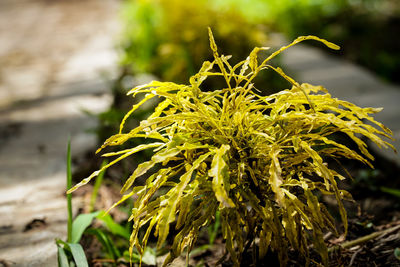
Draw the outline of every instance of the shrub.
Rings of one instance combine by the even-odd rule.
[[[370,116],[382,109],[362,108],[348,102],[332,98],[325,88],[308,84],[299,84],[283,72],[280,68],[269,65],[270,60],[286,49],[304,40],[317,40],[334,49],[339,49],[336,45],[314,36],[299,37],[295,41],[273,53],[260,63],[257,53],[268,48],[256,46],[247,59],[233,66],[228,63],[229,56],[219,56],[213,36],[210,31],[210,42],[214,57],[212,62],[206,61],[199,72],[190,78],[190,85],[154,81],[132,89],[128,95],[146,94],[144,98],[127,113],[121,124],[119,133],[109,138],[97,152],[107,147],[124,144],[129,139],[146,137],[154,142],[102,155],[106,157],[117,156],[117,158],[76,185],[70,192],[87,183],[108,167],[142,150],[153,149],[154,154],[150,160],[139,165],[127,180],[121,191],[124,195],[114,207],[132,197],[136,198],[130,219],[134,222],[130,240],[132,253],[134,246],[142,254],[152,231],[158,238],[158,248],[166,241],[172,223],[176,223],[175,227],[177,232],[165,264],[169,263],[186,249],[190,251],[194,246],[201,228],[212,223],[218,210],[221,219],[222,233],[226,247],[235,266],[239,266],[242,254],[246,248],[252,247],[262,259],[269,249],[278,254],[281,266],[286,264],[289,248],[299,252],[306,263],[310,262],[310,248],[319,253],[322,264],[328,264],[328,251],[322,235],[327,230],[337,233],[333,218],[317,195],[334,195],[346,233],[347,221],[343,200],[351,199],[351,194],[337,187],[337,180],[346,178],[327,165],[325,158],[345,158],[358,160],[370,166],[373,159],[361,137],[368,138],[379,146],[393,147],[380,136],[390,137],[391,131]],[[274,70],[292,84],[292,88],[267,96],[260,96],[252,81],[264,69]],[[124,123],[139,106],[154,97],[163,98],[152,114],[137,127],[124,133]],[[225,87],[206,91],[202,90],[202,84],[209,76],[217,76],[225,81]],[[339,132],[344,133],[357,144],[359,151],[354,151],[333,140],[332,135]],[[144,185],[135,185],[136,179],[153,170]],[[144,230],[143,242],[139,241],[139,230]]]

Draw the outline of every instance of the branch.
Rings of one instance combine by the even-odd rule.
[[[370,234],[351,241],[348,241],[330,248],[329,247],[328,252],[332,252],[337,250],[340,248],[345,248],[343,249],[354,247],[358,245],[360,245],[374,239],[378,238],[396,231],[400,229],[400,225],[397,225],[390,228],[376,232]]]

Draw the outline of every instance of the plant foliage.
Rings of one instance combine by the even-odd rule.
[[[117,78],[112,85],[113,103],[108,110],[99,115],[100,124],[96,131],[101,142],[118,130],[119,124],[125,113],[129,111],[132,103],[125,96],[137,74],[142,73],[155,75],[160,80],[184,83],[201,68],[203,61],[213,59],[210,53],[207,38],[207,25],[212,27],[220,48],[227,53],[235,56],[229,63],[237,62],[246,57],[252,48],[268,42],[268,28],[262,23],[262,19],[265,15],[263,0],[252,0],[250,5],[247,0],[198,0],[194,1],[178,0],[125,0],[123,7],[123,32],[119,42],[121,67]],[[273,72],[264,72],[257,77],[257,81],[267,81],[263,90],[265,94],[273,93],[286,88],[288,84]],[[152,105],[147,105],[148,109],[141,107],[142,114],[136,113],[135,119],[128,122],[127,127],[134,127],[135,123],[147,117],[147,112],[152,110]],[[219,81],[214,79],[207,79],[208,88],[218,87],[221,85],[210,85]],[[142,141],[136,139],[137,144]],[[145,158],[144,153],[140,153]],[[134,100],[140,101],[140,98]]]
[[[177,0],[126,0],[123,17],[125,28],[122,44],[122,64],[129,66],[134,73],[141,72],[152,73],[163,80],[184,82],[200,68],[203,60],[209,57],[209,53],[206,36],[207,26],[213,27],[216,39],[220,41],[220,45],[226,51],[236,56],[240,59],[248,53],[253,47],[265,42],[267,37],[264,29],[260,29],[258,21],[253,19],[253,14],[249,15],[243,12],[250,7],[238,8],[235,0],[199,0],[195,1]]]
[[[291,38],[304,34],[313,34],[342,44],[342,50],[340,54],[357,63],[366,67],[382,77],[393,82],[400,82],[400,54],[399,50],[400,42],[398,38],[393,39],[389,37],[399,35],[400,7],[398,1],[390,0],[291,0],[270,1],[265,0],[264,5],[266,16],[264,22],[278,29]]]
[[[158,247],[163,246],[174,222],[177,233],[164,264],[168,264],[185,250],[189,251],[193,248],[201,227],[212,224],[218,211],[226,247],[235,266],[239,266],[242,254],[246,248],[253,247],[261,259],[269,249],[278,254],[281,265],[285,265],[290,248],[300,253],[306,261],[310,261],[310,245],[320,256],[320,262],[327,265],[328,255],[322,232],[329,230],[336,233],[334,220],[317,195],[331,195],[335,197],[344,227],[347,232],[347,219],[342,200],[351,199],[351,194],[337,187],[337,179],[346,179],[326,164],[326,157],[355,159],[371,166],[372,157],[362,137],[369,139],[381,147],[393,147],[380,137],[391,137],[391,131],[369,115],[382,109],[360,107],[348,102],[332,98],[325,88],[304,83],[299,84],[283,72],[280,68],[269,65],[270,60],[286,49],[304,40],[318,40],[333,49],[340,49],[336,45],[314,36],[303,36],[259,62],[257,53],[268,48],[256,47],[245,60],[233,66],[228,63],[229,56],[219,55],[212,33],[208,31],[214,58],[213,62],[206,61],[197,74],[191,77],[189,85],[155,81],[132,89],[128,95],[146,94],[144,98],[127,113],[121,124],[119,133],[109,138],[97,152],[107,147],[124,144],[129,139],[146,137],[154,142],[102,155],[117,158],[76,185],[70,192],[87,183],[108,167],[140,151],[150,149],[154,152],[151,159],[139,165],[126,181],[121,191],[124,195],[113,207],[135,196],[136,200],[130,218],[134,223],[130,239],[131,247],[143,253],[152,232],[158,237]],[[260,95],[252,82],[259,72],[266,69],[274,70],[292,84],[292,88],[267,96]],[[125,121],[142,104],[155,96],[162,99],[152,114],[137,127],[125,132],[124,127]],[[227,86],[207,91],[201,89],[202,82],[210,76],[222,77]],[[356,143],[359,151],[354,151],[333,140],[332,135],[339,132],[344,133]],[[154,173],[147,178],[145,185],[135,185],[136,180],[150,171]],[[139,237],[140,229],[144,235]]]

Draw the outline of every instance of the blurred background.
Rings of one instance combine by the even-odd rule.
[[[400,121],[400,1],[393,0],[167,0],[0,0],[0,266],[56,266],[56,250],[54,238],[64,238],[66,234],[65,169],[66,144],[69,137],[72,143],[74,179],[78,182],[100,166],[101,160],[94,155],[95,148],[111,135],[116,133],[120,122],[127,110],[139,100],[124,96],[128,89],[154,79],[184,83],[200,69],[202,62],[212,58],[208,40],[207,26],[212,28],[220,53],[231,56],[231,64],[244,60],[255,46],[268,46],[272,48],[265,55],[301,35],[315,35],[342,46],[340,51],[330,50],[315,42],[309,42],[292,48],[275,60],[274,64],[281,67],[298,81],[325,86],[333,96],[367,107],[385,107],[376,117],[393,131],[395,146],[399,149]],[[347,186],[361,204],[361,208],[375,218],[369,220],[378,226],[399,220],[400,183],[399,178],[399,156],[388,149],[380,152],[373,146],[376,162],[375,171],[353,163],[343,162],[355,179]],[[98,210],[108,208],[118,196],[115,190],[130,170],[140,162],[140,158],[108,173],[98,195]],[[274,93],[291,86],[274,73],[265,72],[257,81],[258,87],[265,94]],[[76,195],[74,213],[86,212],[84,199],[94,191],[89,185],[87,190]],[[152,107],[143,107],[129,124],[131,128],[148,115]],[[114,257],[98,247],[88,258]],[[114,219],[123,224],[126,215],[114,214]],[[206,84],[208,90],[218,86],[218,82],[210,81]],[[365,227],[358,231],[365,234],[374,229]],[[89,248],[93,247],[92,241],[85,241]],[[126,248],[120,246],[121,256]]]

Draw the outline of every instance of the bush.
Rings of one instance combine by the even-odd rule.
[[[287,75],[279,68],[269,65],[270,60],[286,49],[304,40],[317,40],[334,49],[339,49],[336,45],[313,36],[299,37],[292,43],[271,54],[260,65],[257,54],[266,48],[255,47],[247,59],[233,66],[229,64],[227,56],[220,56],[210,30],[210,42],[214,57],[213,62],[205,61],[200,71],[190,78],[190,85],[154,81],[130,90],[129,95],[145,94],[145,98],[129,111],[121,123],[119,133],[109,138],[97,152],[107,147],[121,145],[131,139],[144,137],[155,141],[116,152],[106,153],[104,157],[119,156],[117,158],[76,185],[70,192],[87,183],[108,167],[142,150],[152,149],[154,154],[151,159],[139,165],[125,183],[121,191],[124,195],[114,207],[133,197],[137,198],[130,218],[134,223],[130,240],[132,253],[134,246],[142,254],[152,231],[158,238],[157,248],[162,247],[171,231],[170,227],[173,222],[177,232],[165,264],[169,263],[186,249],[190,251],[195,244],[201,228],[213,222],[218,211],[221,221],[222,232],[226,248],[234,265],[239,266],[246,249],[252,247],[254,252],[261,258],[270,250],[276,252],[283,267],[287,262],[289,248],[297,251],[306,263],[310,263],[310,249],[316,251],[321,258],[312,260],[328,264],[328,251],[322,235],[327,230],[337,233],[334,220],[323,203],[319,201],[318,195],[334,195],[345,230],[347,233],[347,217],[342,200],[351,199],[351,194],[338,188],[337,179],[346,179],[327,165],[325,158],[345,158],[358,160],[370,166],[373,159],[361,137],[368,138],[380,146],[387,147],[392,145],[382,140],[380,136],[390,137],[391,131],[369,116],[381,110],[372,108],[361,108],[348,102],[332,98],[325,88],[308,84],[299,84]],[[292,84],[292,88],[267,96],[260,96],[253,83],[259,72],[266,69],[274,70]],[[124,123],[138,107],[155,96],[163,99],[148,118],[142,121],[139,126],[124,133]],[[357,144],[359,152],[353,151],[330,137],[337,132],[344,133]],[[209,88],[205,91],[202,83],[211,76],[219,77],[226,82],[223,88]],[[145,185],[136,185],[136,179],[150,172],[154,173],[147,178]],[[144,235],[140,243],[138,236],[142,229]],[[366,120],[375,125],[366,124],[361,120]]]

